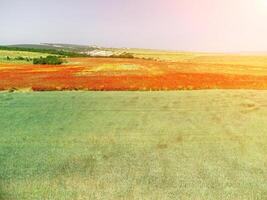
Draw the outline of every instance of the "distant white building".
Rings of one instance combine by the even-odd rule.
[[[108,57],[113,55],[113,52],[112,51],[98,50],[92,50],[94,51],[82,52],[85,54],[92,56],[93,56]]]

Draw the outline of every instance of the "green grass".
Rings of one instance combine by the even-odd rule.
[[[30,62],[25,61],[27,60],[16,60],[14,59],[18,57],[31,58],[36,58],[49,56],[49,54],[43,53],[30,52],[24,51],[14,51],[4,50],[0,50],[0,64],[3,63],[14,63],[23,64],[32,63],[32,61]],[[10,57],[10,60],[7,60],[7,56]]]
[[[267,199],[267,183],[266,179],[267,169],[267,123],[267,91],[225,90],[204,91],[158,92],[86,92],[0,93],[0,199],[30,200],[43,199],[49,200],[88,199],[234,199]]]

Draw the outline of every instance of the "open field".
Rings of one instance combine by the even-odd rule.
[[[5,200],[68,199],[198,199],[206,200],[211,199],[267,199],[267,145],[267,103],[267,91],[235,90],[205,90],[203,91],[156,92],[68,92],[0,93],[0,199]]]
[[[204,56],[181,62],[173,61],[161,61],[138,59],[100,58],[66,58],[66,64],[60,66],[46,65],[18,64],[0,64],[0,90],[6,90],[14,88],[19,89],[23,89],[27,88],[31,90],[43,91],[44,90],[168,90],[201,89],[267,89],[267,60],[265,56],[243,56],[239,57],[231,56],[214,55],[208,58]]]
[[[242,65],[250,65],[259,66],[266,65],[267,61],[267,53],[232,53],[234,54],[226,53],[214,53],[192,52],[184,52],[168,51],[156,50],[134,49],[129,49],[124,51],[131,53],[136,57],[139,58],[154,59],[162,61],[178,62],[201,63],[223,64]],[[122,51],[124,50],[119,50]]]
[[[33,53],[22,51],[0,51],[0,57],[3,61],[0,65],[0,90],[19,89],[24,89],[41,91],[46,90],[163,90],[220,89],[267,89],[267,56],[263,54],[256,55],[234,54],[218,54],[174,52],[147,50],[130,49],[126,51],[132,54],[136,57],[135,59],[117,58],[65,58],[66,63],[62,66],[52,65],[33,65],[24,61],[7,61],[6,56],[13,58],[20,56],[25,57],[39,57],[48,55],[41,53]],[[124,49],[116,51],[125,51]]]
[[[32,52],[20,51],[0,50],[0,64],[6,64],[10,63],[19,64],[28,64],[30,63],[24,60],[13,60],[18,57],[31,58],[35,58],[43,56],[44,57],[48,56],[50,54],[40,53]],[[9,59],[11,60],[7,60],[7,57],[11,58]]]
[[[141,49],[128,49],[126,50],[122,49],[117,51],[120,52],[125,51],[132,54],[136,57],[138,58],[153,59],[164,61],[185,62],[183,61],[186,61],[201,56],[210,55],[205,53],[186,52],[165,51],[161,50],[157,50]]]
[[[235,55],[167,52],[131,50],[136,59],[109,58],[66,58],[64,65],[34,65],[23,61],[5,60],[6,56],[12,58],[21,57],[46,57],[43,53],[0,51],[0,80],[0,90],[21,90],[26,93],[0,92],[0,200],[41,199],[167,199],[267,199],[266,154],[267,128],[265,124],[267,113],[267,91],[251,90],[218,90],[158,92],[40,92],[31,93],[27,91],[62,90],[182,90],[205,89],[267,89],[267,57],[263,55]]]

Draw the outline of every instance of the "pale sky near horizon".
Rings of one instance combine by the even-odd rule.
[[[267,0],[0,0],[0,44],[34,43],[51,42],[58,43],[87,44],[111,47],[129,47],[163,49],[190,51],[249,52],[253,51],[260,52],[262,51],[267,52]]]

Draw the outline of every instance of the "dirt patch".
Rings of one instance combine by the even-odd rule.
[[[241,106],[243,109],[241,111],[241,113],[247,114],[245,113],[253,112],[259,110],[259,107],[254,103],[243,103],[245,104],[241,104]]]
[[[167,149],[168,147],[168,145],[166,144],[158,144],[157,147],[157,149]]]
[[[240,105],[243,107],[248,108],[253,108],[257,106],[253,103],[245,103]]]
[[[176,137],[175,141],[176,143],[180,143],[183,142],[183,137],[180,135]]]

